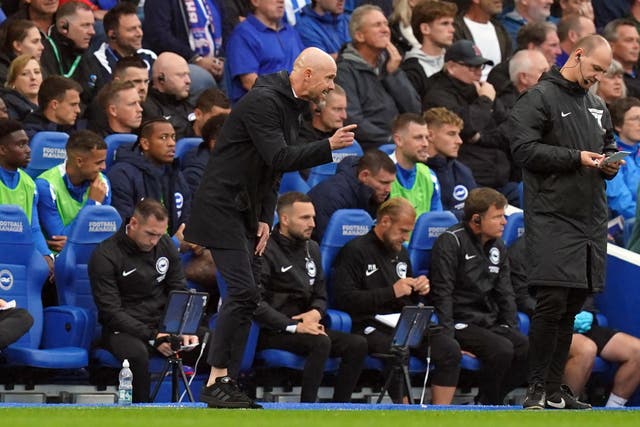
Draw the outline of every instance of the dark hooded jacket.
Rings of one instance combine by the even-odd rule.
[[[9,118],[20,121],[24,120],[28,114],[38,110],[38,106],[30,101],[23,95],[14,89],[6,88],[0,88],[0,96],[4,101],[8,111]]]
[[[582,167],[580,157],[580,151],[609,153],[617,150],[613,136],[610,115],[603,101],[582,88],[577,83],[568,81],[555,68],[542,75],[539,83],[521,96],[511,112],[508,127],[514,161],[523,168],[526,240],[529,284],[533,286],[551,286],[586,289],[599,292],[604,286],[608,211],[605,190],[607,177],[600,169]]]

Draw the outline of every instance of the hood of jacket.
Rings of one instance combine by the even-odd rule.
[[[428,55],[419,47],[415,47],[408,51],[405,55],[405,60],[412,58],[416,58],[421,63],[433,68],[437,67],[441,68],[444,62],[444,54],[438,56],[434,56]]]
[[[574,95],[583,95],[588,91],[583,88],[576,82],[570,81],[563,77],[558,68],[554,66],[550,71],[543,73],[539,81],[548,81],[562,88],[567,92]]]
[[[293,104],[302,111],[308,103],[301,98],[297,98],[294,94],[289,78],[288,72],[284,71],[280,71],[280,72],[259,76],[254,86],[254,89],[260,88],[262,90],[273,91],[283,96],[286,100],[288,102]]]
[[[368,206],[374,193],[373,189],[360,181],[359,182],[357,169],[360,158],[359,156],[348,156],[338,163],[336,170],[336,174],[341,174],[350,188],[357,194],[360,207]]]
[[[366,70],[379,76],[385,74],[386,70],[385,68],[388,57],[386,50],[379,55],[376,67],[372,67],[360,54],[353,45],[352,43],[348,43],[341,53],[338,61],[349,61],[353,63],[356,69],[361,70]]]

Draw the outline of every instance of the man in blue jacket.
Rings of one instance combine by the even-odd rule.
[[[312,0],[311,3],[304,7],[300,13],[300,17],[294,28],[298,31],[305,47],[317,47],[328,53],[335,59],[343,45],[351,41],[349,33],[349,16],[344,13],[344,0]]]

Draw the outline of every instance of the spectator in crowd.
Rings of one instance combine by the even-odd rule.
[[[46,242],[41,230],[37,208],[38,200],[38,193],[34,181],[22,169],[28,165],[30,157],[29,139],[20,122],[10,119],[0,119],[0,203],[18,206],[24,211],[31,225],[32,236],[36,247],[47,263],[50,273],[53,274],[53,255]]]
[[[189,68],[193,81],[192,95],[197,96],[202,91],[216,85],[216,80],[221,80],[224,68],[223,47],[223,36],[222,32],[224,20],[223,8],[218,0],[210,0],[190,2],[188,6],[183,0],[147,0],[144,5],[144,20],[143,24],[144,36],[143,42],[146,47],[159,54],[165,52],[172,52],[180,56],[190,64]]]
[[[586,36],[595,34],[596,32],[595,26],[592,19],[578,15],[569,15],[560,21],[557,28],[557,32],[560,43],[561,52],[556,58],[555,65],[559,67],[563,66],[569,56],[569,52],[572,52],[576,42]]]
[[[453,43],[455,30],[453,24],[457,9],[453,3],[428,0],[423,0],[417,4],[412,14],[411,23],[416,39],[421,43],[419,47],[412,48],[405,56],[401,66],[420,98],[423,99],[427,90],[428,78],[441,70],[444,64],[445,50]]]
[[[0,298],[0,358],[2,354],[2,350],[12,343],[17,341],[30,329],[33,324],[33,319],[29,312],[23,308],[9,307],[8,302]]]
[[[54,17],[59,6],[59,0],[31,0],[22,2],[17,12],[10,16],[11,19],[22,19],[32,21],[38,28],[41,34],[43,40],[49,33],[49,29],[54,23]]]
[[[590,376],[595,360],[595,356],[599,356],[605,360],[619,365],[613,380],[613,387],[606,403],[607,407],[623,407],[640,383],[640,371],[636,368],[640,363],[640,340],[630,335],[599,325],[595,315],[596,311],[593,302],[593,298],[589,297],[583,306],[581,312],[576,315],[573,325],[573,333],[567,362],[564,368],[564,380],[577,395],[581,395]],[[525,239],[522,235],[509,249],[509,259],[511,267],[511,276],[516,298],[518,310],[531,317],[534,312],[536,301],[527,285]]]
[[[349,33],[349,16],[344,13],[344,0],[312,0],[311,4],[308,4],[301,10],[299,18],[294,28],[298,31],[304,47],[317,47],[328,53],[335,59],[337,59],[338,54],[343,45],[351,41]]]
[[[491,61],[481,56],[477,47],[469,40],[461,40],[454,43],[445,55],[445,65],[443,70],[431,77],[430,89],[423,100],[423,108],[444,107],[456,113],[463,119],[464,127],[461,134],[464,143],[460,150],[459,159],[473,171],[474,179],[478,185],[492,187],[504,193],[511,204],[518,205],[518,196],[517,185],[510,181],[510,164],[508,156],[508,146],[499,136],[498,125],[506,118],[499,103],[495,103],[496,91],[489,82],[480,82],[482,67]]]
[[[39,197],[37,207],[42,228],[49,247],[56,252],[60,252],[66,243],[69,231],[76,217],[84,206],[111,205],[111,194],[109,181],[104,174],[107,146],[103,139],[91,131],[84,130],[73,133],[66,144],[66,150],[67,158],[65,162],[42,173],[35,181]]]
[[[477,187],[471,170],[457,159],[460,148],[463,142],[460,134],[464,126],[462,119],[457,115],[443,107],[436,107],[425,111],[424,118],[428,128],[428,157],[427,164],[431,170],[436,173],[440,187],[441,200],[443,209],[453,212],[458,219],[462,219],[462,209],[470,191]]]
[[[13,60],[9,68],[5,87],[0,89],[0,97],[2,97],[8,109],[9,117],[16,120],[20,121],[24,120],[27,115],[38,109],[38,95],[43,79],[40,65],[36,59],[30,55],[24,54],[17,57]]]
[[[279,0],[251,0],[253,10],[251,14],[235,28],[228,41],[228,69],[230,73],[231,85],[229,96],[233,104],[237,102],[248,90],[252,88],[258,76],[283,70],[291,71],[296,57],[303,51],[304,46],[297,31],[282,19],[284,15],[284,3]]]
[[[518,329],[515,298],[511,283],[506,248],[500,237],[506,223],[504,212],[507,201],[503,195],[487,187],[472,190],[465,202],[463,221],[450,228],[437,239],[433,249],[431,269],[432,297],[440,323],[449,336],[455,336],[462,350],[472,353],[483,363],[478,374],[479,390],[478,401],[483,404],[500,405],[510,390],[524,383],[528,350],[528,339]]]
[[[207,165],[211,154],[219,137],[223,125],[229,114],[222,113],[210,117],[201,129],[201,135],[204,141],[196,147],[186,153],[180,163],[182,172],[191,190],[191,194],[195,194]]]
[[[107,118],[107,126],[101,126],[101,122],[90,122],[91,129],[103,137],[113,134],[120,133],[125,133],[129,134],[134,133],[139,127],[142,121],[142,109],[138,92],[133,83],[129,81],[112,81],[102,88],[97,98],[105,113]]]
[[[38,103],[39,109],[27,115],[23,122],[27,133],[30,137],[37,132],[42,131],[56,131],[69,133],[86,127],[84,120],[78,119],[81,110],[80,107],[81,101],[80,96],[82,89],[78,83],[70,79],[60,76],[55,75],[47,78],[42,82],[38,95]]]
[[[174,160],[176,135],[173,127],[170,121],[164,118],[160,118],[144,122],[141,126],[138,141],[132,146],[125,146],[117,152],[117,161],[110,169],[107,174],[112,185],[112,204],[118,211],[124,222],[131,217],[136,204],[143,198],[152,198],[161,201],[169,213],[169,221],[167,231],[173,235],[177,233],[180,242],[184,224],[189,216],[190,208],[191,192],[177,164]]]
[[[625,163],[620,168],[617,175],[607,183],[606,190],[608,206],[614,216],[622,215],[626,219],[635,217],[637,198],[640,181],[640,159],[638,150],[640,139],[640,100],[630,97],[620,99],[613,102],[609,109],[615,134],[616,144],[619,150],[632,152],[625,159]]]
[[[630,0],[619,0],[597,1],[591,1],[594,12],[595,23],[598,30],[602,29],[608,23],[614,20],[628,15],[630,11]]]
[[[132,217],[112,236],[103,241],[93,252],[89,261],[88,270],[93,295],[102,327],[102,344],[120,360],[128,359],[133,375],[133,402],[138,403],[148,402],[150,393],[149,359],[152,354],[169,357],[174,354],[168,334],[160,332],[164,309],[168,302],[168,293],[173,290],[186,291],[186,283],[178,251],[166,232],[170,216],[160,202],[148,197],[138,203],[132,211]],[[181,345],[199,344],[199,338],[195,335],[180,335]]]
[[[21,19],[12,19],[4,23],[0,28],[0,83],[6,82],[9,67],[11,62],[18,56],[24,54],[34,58],[39,62],[44,48],[42,41],[42,37],[37,27],[33,22]]]
[[[224,11],[223,30],[223,40],[226,42],[233,30],[239,23],[244,21],[251,12],[252,6],[251,2],[248,0],[222,0],[222,7]]]
[[[230,112],[230,106],[228,98],[220,89],[215,88],[211,88],[202,92],[198,98],[194,110],[192,123],[185,136],[188,137],[198,137],[202,136],[202,129],[205,123],[212,117],[219,115],[228,115]]]
[[[511,38],[497,17],[502,13],[503,1],[481,0],[472,0],[468,2],[468,8],[464,13],[458,14],[454,22],[456,31],[455,32],[454,40],[459,40],[464,39],[473,41],[480,49],[483,56],[492,60],[496,66],[507,59],[512,54],[512,43]],[[492,67],[486,67],[483,71],[483,76],[481,80],[485,81]]]
[[[519,29],[529,23],[538,22],[548,22],[556,23],[557,19],[551,16],[551,7],[554,0],[514,0],[515,8],[511,11],[504,14],[500,17],[501,22],[512,39],[512,42],[516,43],[516,37]]]
[[[403,70],[399,68],[402,58],[390,39],[390,33],[386,17],[377,6],[365,5],[354,10],[350,23],[350,32],[352,41],[343,51],[337,60],[338,68],[336,82],[342,86],[347,94],[347,108],[348,122],[357,124],[356,139],[365,149],[391,142],[391,122],[397,114],[405,112],[420,113],[420,105],[418,97]]]
[[[595,17],[593,8],[591,0],[560,0],[557,2],[561,12],[561,18],[565,18],[574,15],[581,16],[585,17],[593,22]]]
[[[608,212],[606,204],[605,179],[612,179],[621,163],[601,164],[606,154],[616,151],[609,114],[602,100],[587,91],[610,66],[612,52],[607,40],[599,36],[588,36],[578,42],[562,70],[554,68],[542,76],[539,83],[521,96],[511,112],[508,124],[513,158],[523,170],[526,237],[526,257],[530,262],[527,269],[528,285],[536,288],[537,303],[530,327],[529,385],[523,405],[527,409],[557,408],[586,409],[590,406],[579,401],[567,387],[561,387],[562,374],[570,345],[574,317],[580,310],[588,294],[601,291],[604,285]],[[550,176],[558,177],[552,183],[546,179]]]
[[[443,211],[440,193],[440,188],[436,174],[425,165],[428,158],[428,128],[424,118],[420,115],[412,113],[405,113],[400,115],[394,120],[392,128],[394,142],[396,146],[395,151],[390,156],[396,165],[396,177],[391,186],[391,197],[402,197],[410,202],[415,210],[416,218],[423,213],[431,211]]]
[[[420,0],[393,0],[393,12],[389,15],[384,15],[389,17],[389,25],[391,33],[391,41],[398,50],[400,54],[404,57],[407,52],[414,48],[420,48],[421,44],[414,34],[411,23],[413,11],[417,4],[423,2]],[[361,2],[359,5],[367,3],[374,4],[373,2]]]
[[[305,121],[301,127],[298,142],[309,142],[330,137],[336,130],[344,126],[344,122],[347,117],[347,101],[346,94],[343,88],[336,84],[334,89],[327,94],[325,101],[318,104],[311,104],[312,116],[310,121]]]
[[[143,33],[142,24],[137,15],[136,5],[126,2],[121,2],[107,12],[103,19],[104,29],[108,40],[102,44],[92,54],[88,60],[93,73],[97,78],[96,87],[99,89],[111,80],[113,71],[116,65],[122,58],[130,56],[137,56],[145,62],[148,70],[150,70],[157,56],[152,50],[142,48]]]
[[[243,349],[249,333],[251,320],[260,298],[256,279],[251,272],[257,271],[259,259],[265,249],[275,209],[275,189],[283,171],[306,168],[331,161],[331,151],[352,145],[354,125],[341,128],[331,138],[304,144],[295,144],[300,126],[299,116],[302,108],[308,101],[321,102],[333,87],[336,68],[334,60],[320,49],[311,47],[304,50],[296,59],[291,73],[283,71],[258,78],[255,86],[232,110],[224,126],[195,197],[192,215],[185,236],[188,240],[206,247],[210,250],[217,267],[227,284],[228,291],[220,310],[208,360],[211,367],[210,376],[199,397],[211,407],[260,408],[256,403],[239,389],[235,381],[239,372]]]
[[[316,211],[316,226],[313,232],[313,239],[320,242],[332,214],[339,209],[365,209],[370,215],[374,216],[378,208],[389,196],[396,174],[396,167],[387,154],[376,149],[366,150],[363,157],[347,157],[339,163],[335,175],[326,179],[311,189],[308,194],[313,201]]]
[[[311,237],[314,226],[314,207],[309,197],[301,193],[290,192],[283,195],[278,199],[277,210],[279,221],[270,237],[265,250],[260,277],[260,287],[262,299],[256,311],[256,319],[262,327],[258,343],[258,349],[274,348],[286,350],[306,357],[302,378],[301,402],[315,403],[318,398],[318,390],[323,378],[325,364],[329,357],[339,357],[341,361],[336,377],[333,398],[333,402],[349,402],[363,367],[367,351],[367,343],[363,336],[326,329],[321,322],[327,308],[327,293],[319,246]]]
[[[56,14],[55,24],[51,29],[50,34],[43,43],[45,47],[40,61],[44,72],[48,76],[58,75],[75,80],[82,86],[82,100],[85,105],[89,104],[95,93],[97,78],[90,67],[88,59],[88,49],[92,38],[95,33],[94,26],[94,16],[92,11],[86,4],[74,1],[61,5]]]
[[[556,58],[561,52],[560,44],[555,25],[547,22],[535,23],[525,25],[518,33],[516,51],[525,50],[538,50],[546,57],[549,68],[555,65]],[[495,87],[498,92],[502,92],[506,86],[510,85],[509,64],[509,60],[502,62],[492,69],[487,79],[487,81]]]
[[[640,97],[640,80],[637,74],[638,73],[637,64],[640,53],[640,36],[635,24],[632,20],[626,18],[622,18],[611,21],[605,26],[602,34],[610,44],[613,54],[613,59],[617,60],[622,66],[624,70],[624,81],[628,92],[628,96]]]
[[[175,130],[177,140],[186,135],[190,126],[189,116],[193,111],[193,106],[189,101],[189,90],[191,82],[188,64],[181,56],[171,52],[163,52],[157,58],[152,69],[152,85],[147,98],[143,105],[143,120],[150,120],[159,117],[165,117],[171,122]]]
[[[113,70],[113,80],[130,81],[134,84],[140,96],[140,102],[145,102],[148,94],[150,78],[148,68],[143,60],[135,56],[122,58],[116,65]]]
[[[627,89],[624,80],[624,76],[625,72],[620,63],[613,59],[609,68],[602,76],[599,81],[594,84],[589,90],[593,94],[598,96],[604,100],[608,109],[614,101],[627,96]]]
[[[8,109],[2,98],[0,96],[0,119],[7,119],[9,118]]]
[[[401,198],[391,198],[380,206],[377,213],[377,222],[373,229],[365,235],[357,237],[344,246],[336,258],[335,273],[336,301],[339,308],[348,312],[352,316],[354,332],[365,336],[368,343],[369,353],[386,354],[390,352],[393,329],[375,320],[375,315],[401,312],[403,306],[415,305],[430,292],[430,281],[423,275],[414,277],[406,248],[402,244],[408,240],[416,219],[415,211],[409,202]],[[456,388],[459,373],[460,347],[454,338],[432,329],[419,347],[411,350],[413,354],[423,359],[429,355],[427,347],[431,347],[431,356],[436,367],[431,380],[433,404],[450,404]],[[394,403],[403,403],[402,378],[395,377],[389,392]]]

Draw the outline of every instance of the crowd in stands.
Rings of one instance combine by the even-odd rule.
[[[1,1],[7,19],[0,26],[0,204],[20,205],[28,217],[36,248],[49,267],[48,287],[55,287],[54,259],[64,248],[75,218],[85,206],[111,205],[134,231],[139,250],[150,214],[167,235],[153,242],[180,262],[182,272],[174,272],[169,288],[184,288],[184,279],[217,297],[216,268],[209,250],[184,239],[193,199],[233,106],[265,75],[292,70],[295,59],[307,46],[322,49],[336,61],[335,89],[300,111],[301,132],[290,137],[298,145],[327,138],[344,125],[356,124],[355,137],[363,152],[357,155],[335,153],[332,175],[304,191],[279,198],[278,219],[266,250],[260,291],[265,302],[255,316],[265,330],[257,348],[279,348],[304,354],[310,360],[303,373],[302,402],[316,402],[324,364],[331,357],[342,357],[334,401],[349,401],[368,354],[387,352],[393,330],[381,327],[373,318],[425,300],[435,305],[443,330],[430,337],[435,371],[431,383],[434,404],[450,404],[460,375],[461,354],[471,354],[481,362],[479,403],[502,404],[508,391],[523,384],[528,340],[517,328],[516,309],[530,316],[534,308],[522,269],[508,269],[511,252],[500,239],[506,204],[522,208],[522,171],[512,157],[508,118],[519,96],[537,84],[541,76],[554,68],[582,66],[567,62],[578,40],[597,32],[609,42],[614,60],[590,91],[608,106],[617,148],[631,153],[606,190],[610,219],[635,220],[640,213],[640,74],[640,0],[496,0],[312,0],[293,14],[285,13],[289,0],[66,0]],[[590,327],[576,329],[565,377],[576,393],[582,393],[596,354],[621,365],[609,404],[623,406],[640,382],[640,375],[629,373],[640,364],[640,340],[597,326],[592,304],[582,312]],[[363,209],[377,222],[370,232],[346,245],[336,263],[336,289],[327,287],[318,248],[333,214],[340,209]],[[450,210],[460,223],[448,230],[434,247],[431,275],[414,277],[405,245],[420,214]],[[31,157],[30,141],[47,131],[66,133],[65,159],[34,177],[25,172]],[[325,330],[321,322],[328,308],[330,291],[337,295],[337,307],[353,316],[352,334]],[[32,324],[27,312],[0,310],[0,350],[19,338],[5,333]],[[112,311],[113,295],[95,294],[103,326],[118,332]],[[497,257],[495,274],[486,278],[479,263],[465,271],[461,256]],[[627,237],[611,235],[610,240],[640,254],[640,224]],[[119,359],[129,358],[124,341],[108,337],[106,344]],[[124,322],[138,341],[163,338],[151,329],[135,335],[135,323]],[[403,402],[402,379],[396,378],[389,393],[395,402]],[[137,382],[133,399],[145,402],[150,384]],[[110,245],[122,245],[127,233],[120,230]],[[44,293],[45,304],[56,305],[55,292]],[[493,216],[494,230],[475,220]],[[158,206],[139,207],[140,200],[158,200]],[[313,170],[294,171],[304,183]],[[134,370],[134,381],[146,368],[147,359]],[[115,292],[101,278],[101,292]],[[181,145],[195,138],[194,146],[183,152]],[[314,312],[302,323],[294,316]],[[107,273],[95,267],[94,278]],[[283,270],[290,263],[295,274]]]

